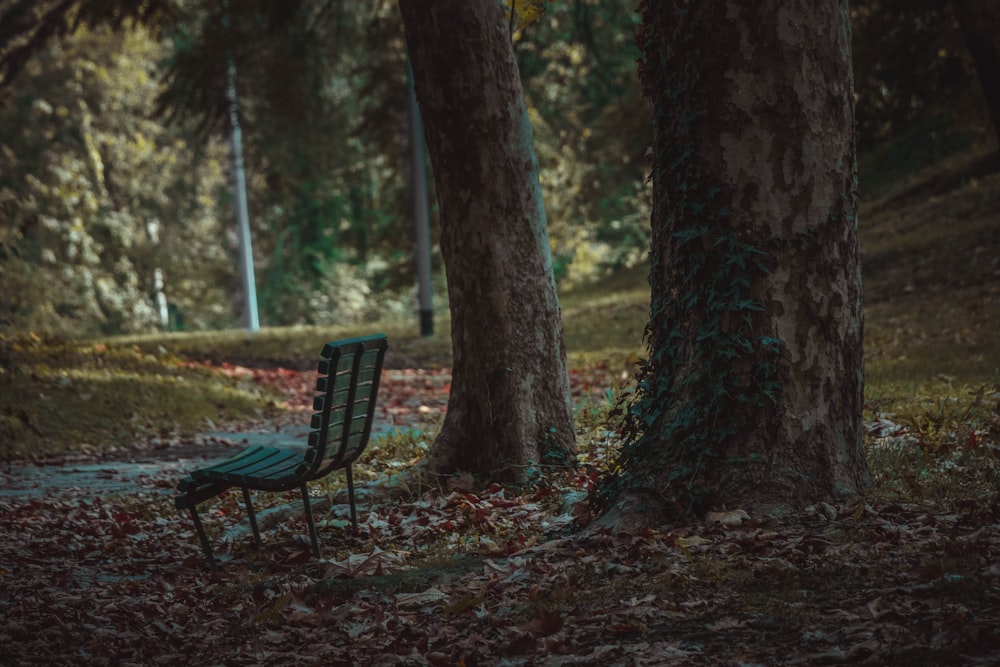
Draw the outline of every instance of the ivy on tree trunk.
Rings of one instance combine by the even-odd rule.
[[[640,4],[640,80],[653,108],[653,199],[651,258],[651,309],[647,332],[649,359],[639,374],[636,391],[622,408],[625,440],[618,473],[604,482],[600,494],[606,504],[653,503],[668,515],[683,516],[711,507],[782,504],[855,493],[867,484],[862,425],[862,317],[849,16],[846,1],[791,4],[776,1],[699,3],[647,0]]]

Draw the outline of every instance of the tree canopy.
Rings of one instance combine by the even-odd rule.
[[[135,3],[106,0],[0,1],[0,92],[3,228],[4,295],[20,291],[14,276],[33,266],[46,271],[40,248],[45,245],[58,257],[76,252],[42,234],[40,220],[62,220],[59,198],[29,198],[32,178],[44,183],[69,164],[90,162],[84,141],[71,139],[83,117],[73,87],[103,73],[82,61],[103,55],[146,77],[140,86],[127,76],[111,77],[81,98],[94,119],[120,114],[95,141],[99,153],[104,142],[129,145],[140,118],[150,147],[177,166],[178,182],[161,179],[161,197],[170,206],[154,206],[152,194],[129,201],[111,196],[97,209],[80,208],[83,228],[125,224],[144,259],[129,257],[112,280],[97,280],[118,305],[99,316],[94,281],[79,270],[35,286],[31,297],[3,306],[3,327],[69,334],[145,330],[163,326],[153,313],[153,269],[161,267],[173,328],[201,329],[235,324],[235,255],[222,138],[225,128],[225,62],[232,57],[238,68],[259,290],[265,324],[348,322],[391,313],[405,316],[410,310],[411,258],[405,49],[401,21],[392,3],[317,0],[190,3],[168,0]],[[649,246],[650,193],[646,180],[650,111],[639,90],[633,34],[638,18],[629,2],[516,2],[510,27],[535,138],[555,275],[563,287],[642,263]],[[990,117],[974,65],[951,4],[872,1],[852,3],[863,196],[891,176],[977,139]],[[124,158],[108,161],[112,190],[152,175]],[[439,305],[446,305],[440,259],[435,249]],[[192,262],[183,262],[171,239],[183,239]],[[159,224],[159,242],[144,240],[153,219]],[[99,95],[119,95],[115,108],[102,108]],[[63,127],[49,146],[43,138],[57,126]],[[66,298],[92,306],[60,305]]]

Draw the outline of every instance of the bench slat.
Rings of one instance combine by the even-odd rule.
[[[303,461],[304,450],[294,450],[268,447],[261,449],[256,457],[243,457],[239,461],[208,468],[202,470],[202,478],[221,481],[232,481],[243,485],[248,478],[257,478],[261,479],[282,477],[295,468]]]
[[[369,336],[327,343],[321,351],[316,386],[318,393],[313,402],[314,413],[310,420],[311,431],[303,449],[253,446],[228,459],[193,471],[179,482],[175,504],[180,509],[188,509],[192,514],[198,534],[210,563],[214,565],[214,559],[197,514],[196,505],[221,493],[233,486],[242,486],[255,537],[259,541],[248,490],[283,491],[299,488],[302,492],[315,553],[319,556],[318,540],[308,505],[306,483],[343,467],[347,474],[352,523],[357,527],[351,465],[366,447],[371,431],[387,340],[383,333]]]
[[[214,465],[197,470],[191,473],[195,479],[221,479],[222,475],[229,473],[238,474],[243,470],[250,469],[263,465],[267,465],[271,462],[278,461],[285,457],[284,451],[275,447],[254,446],[238,455]]]
[[[316,386],[316,390],[320,392],[326,392],[332,387],[334,392],[346,391],[350,386],[351,382],[354,378],[349,370],[334,376],[332,375],[322,376],[317,379]],[[362,367],[359,371],[357,378],[358,382],[356,383],[359,388],[363,386],[370,386],[374,381],[374,376],[377,369],[373,366],[369,367]]]

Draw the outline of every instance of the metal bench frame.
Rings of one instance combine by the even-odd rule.
[[[234,487],[240,486],[256,546],[261,547],[261,540],[249,490],[279,492],[300,489],[314,555],[320,559],[319,541],[310,505],[307,483],[325,476],[336,469],[344,469],[347,481],[352,528],[357,531],[357,517],[351,464],[363,453],[370,436],[384,358],[388,344],[385,334],[374,335],[331,342],[323,347],[318,367],[317,394],[314,400],[308,446],[303,448],[253,446],[224,461],[193,471],[179,482],[175,504],[178,509],[189,511],[210,567],[216,568],[216,561],[197,510],[197,505]]]

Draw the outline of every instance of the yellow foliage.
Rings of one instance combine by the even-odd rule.
[[[517,32],[539,21],[545,10],[544,6],[546,0],[512,0],[508,3],[507,16],[511,17],[512,10],[516,21],[514,25]]]

